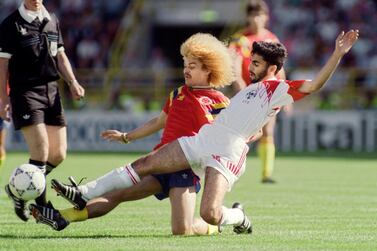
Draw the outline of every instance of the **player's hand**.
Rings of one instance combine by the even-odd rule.
[[[0,101],[0,117],[4,120],[10,122],[10,118],[11,110],[10,106],[9,101],[5,101],[5,102]]]
[[[117,130],[106,130],[100,133],[102,138],[112,142],[114,141],[123,142],[123,138],[122,137],[123,133]]]
[[[352,47],[358,39],[359,35],[359,30],[351,30],[346,33],[343,31],[339,34],[336,40],[335,49],[335,53],[337,53],[341,56],[342,56],[348,52]]]
[[[69,87],[72,95],[72,98],[76,100],[80,100],[80,99],[84,98],[85,94],[85,90],[77,81],[73,81],[70,85]]]

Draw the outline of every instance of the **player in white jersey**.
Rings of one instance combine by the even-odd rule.
[[[214,225],[233,225],[235,233],[252,233],[251,224],[240,205],[236,203],[231,209],[223,206],[225,194],[243,173],[248,149],[246,142],[256,134],[276,112],[281,106],[292,103],[308,94],[318,91],[332,75],[342,58],[351,48],[357,40],[359,35],[358,30],[351,30],[346,33],[342,32],[336,39],[334,52],[316,76],[313,81],[279,81],[274,79],[275,74],[280,70],[287,55],[286,50],[281,43],[261,42],[254,43],[252,53],[252,60],[249,70],[252,79],[258,82],[244,89],[231,99],[231,104],[218,115],[213,124],[203,126],[197,135],[190,137],[183,137],[143,157],[124,167],[123,171],[111,172],[93,181],[78,187],[65,186],[62,192],[72,199],[72,203],[92,196],[99,190],[113,191],[115,187],[131,187],[134,182],[147,175],[159,173],[171,173],[191,167],[196,174],[205,174],[205,182],[200,210],[201,217],[208,223]]]

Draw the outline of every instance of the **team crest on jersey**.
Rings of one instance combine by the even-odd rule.
[[[247,93],[246,94],[246,99],[250,100],[251,98],[255,98],[257,94],[257,91],[255,90],[253,90]]]
[[[16,22],[15,24],[17,28],[18,32],[20,32],[23,36],[27,34],[27,29],[24,27],[23,27]]]
[[[199,100],[200,104],[205,105],[211,105],[213,103],[211,99],[207,97],[203,96],[205,97],[201,97]]]
[[[182,101],[183,101],[185,97],[184,94],[180,93],[182,94],[180,94],[177,96],[177,100]]]

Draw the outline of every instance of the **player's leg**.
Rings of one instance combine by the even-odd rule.
[[[109,192],[98,198],[93,199],[88,202],[87,206],[88,214],[88,218],[94,218],[102,216],[108,213],[118,205],[123,202],[138,200],[143,199],[150,196],[158,193],[162,191],[161,184],[152,176],[146,176],[137,184],[128,188],[121,189]]]
[[[274,183],[274,180],[271,179],[273,173],[275,158],[274,132],[276,121],[276,116],[274,116],[274,117],[270,119],[268,123],[263,127],[263,135],[259,141],[258,146],[258,154],[260,158],[262,165],[262,182],[267,183]]]
[[[75,204],[74,199],[81,198],[87,201],[100,196],[105,193],[111,191],[132,186],[140,182],[140,178],[144,177],[150,174],[163,173],[171,173],[189,168],[190,168],[188,161],[187,161],[178,141],[174,141],[171,143],[166,145],[126,166],[115,169],[109,172],[103,176],[95,180],[79,186],[72,185],[74,186],[65,185],[56,180],[52,180],[52,185],[57,192],[68,200]]]
[[[66,137],[66,126],[54,126],[46,125],[46,129],[48,142],[48,155],[45,167],[45,174],[46,176],[58,165],[65,159],[67,146]],[[35,200],[38,205],[44,205],[44,206],[48,205],[46,195],[46,187],[42,194]]]
[[[140,182],[134,186],[128,188],[116,190],[105,194],[100,197],[90,200],[84,209],[78,210],[74,208],[70,208],[62,210],[58,210],[32,204],[30,207],[34,218],[39,222],[50,226],[56,230],[62,230],[72,222],[78,222],[93,218],[100,217],[108,213],[121,203],[124,202],[142,199],[154,194],[161,192],[162,188],[159,182],[153,176],[148,176],[143,178]]]
[[[45,112],[44,121],[46,125],[49,143],[49,149],[46,168],[46,174],[48,174],[64,160],[66,156],[67,146],[67,135],[66,122],[62,105],[58,88],[56,82],[51,82],[48,86],[48,99],[50,102],[48,108]]]
[[[45,173],[46,169],[46,163],[48,158],[49,148],[49,139],[46,125],[43,122],[38,124],[21,128],[21,130],[27,143],[30,154],[30,159],[29,163],[40,167]],[[35,200],[37,204],[45,206],[47,205],[46,194],[46,188],[41,195]],[[37,151],[40,150],[40,152]]]
[[[163,146],[157,150],[131,163],[132,167],[139,177],[143,177],[147,175],[161,173],[172,173],[186,169],[191,168],[180,145],[177,139],[172,142]]]
[[[175,187],[170,189],[169,194],[170,201],[171,205],[171,219],[172,235],[204,235],[218,233],[219,231],[217,226],[210,225],[200,218],[194,218],[195,209],[196,203],[196,196],[195,186],[189,187]]]
[[[224,198],[227,191],[228,186],[228,182],[226,178],[220,172],[215,169],[211,167],[207,167],[206,170],[205,181],[205,185],[203,190],[203,194],[201,202],[200,213],[201,217],[208,223],[212,225],[222,225],[220,226],[232,225],[236,228],[241,228],[245,230],[242,233],[246,232],[251,233],[251,223],[243,211],[242,207],[226,208],[228,207],[223,206]]]
[[[195,186],[189,187],[175,187],[170,189],[169,194],[170,201],[171,205],[171,226],[173,235],[190,235],[194,234],[194,230],[193,226],[194,222],[194,217],[196,201],[196,197]],[[207,226],[199,225],[197,227],[198,234],[206,234],[207,230]]]
[[[56,126],[46,125],[47,132],[49,144],[48,157],[46,165],[46,174],[48,174],[64,160],[66,156],[67,146],[67,138],[66,127],[64,126]]]
[[[48,151],[49,147],[48,136],[46,126],[44,123],[38,123],[38,124],[27,126],[21,128],[22,133],[27,144],[30,156],[30,163],[38,166],[44,169],[44,166],[47,160],[48,156]]]
[[[6,157],[5,143],[6,139],[6,132],[5,125],[3,119],[0,118],[0,171]]]

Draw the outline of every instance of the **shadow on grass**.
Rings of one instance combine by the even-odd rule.
[[[168,239],[173,238],[184,238],[199,237],[194,235],[190,236],[176,236],[169,234],[139,234],[119,235],[103,234],[83,235],[69,235],[65,234],[60,236],[56,235],[30,236],[20,235],[4,234],[0,234],[0,239],[23,239],[27,240],[28,239],[32,240],[45,239],[65,239],[69,238],[74,239],[104,239],[113,238],[117,239],[128,238],[132,239],[133,238],[159,238],[157,239],[164,238]],[[205,235],[203,236],[200,237],[210,237],[212,236]]]
[[[152,238],[171,238],[172,236],[173,235],[153,234],[141,234],[131,235],[133,234],[127,235],[112,235],[107,234],[101,235],[102,234],[84,235],[63,235],[59,236],[55,235],[31,236],[18,235],[6,234],[0,234],[0,239],[4,238],[5,239],[28,239],[32,240],[43,239],[65,239],[69,238],[76,239],[98,239],[119,238],[147,238],[145,237]]]

